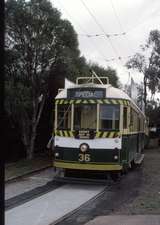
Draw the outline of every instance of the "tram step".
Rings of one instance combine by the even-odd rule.
[[[141,164],[144,158],[144,154],[138,154],[140,153],[136,154],[136,156],[134,160],[135,164]]]

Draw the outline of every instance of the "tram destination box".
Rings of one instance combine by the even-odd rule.
[[[67,98],[74,99],[98,99],[105,98],[106,94],[106,90],[103,88],[75,88],[71,89],[68,89],[67,92]]]

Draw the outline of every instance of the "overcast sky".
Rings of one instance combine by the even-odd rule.
[[[62,14],[62,18],[69,19],[78,35],[79,47],[82,55],[89,61],[96,62],[105,67],[110,66],[117,70],[118,77],[120,78],[121,83],[126,84],[128,81],[129,75],[128,77],[129,71],[124,66],[129,56],[133,56],[135,53],[140,51],[140,45],[144,45],[148,37],[150,31],[154,29],[160,29],[160,0],[51,0],[53,6],[59,9]],[[129,72],[136,82],[141,83],[143,76],[133,71]],[[87,35],[101,35],[99,36],[86,37]],[[109,38],[103,34],[110,34]],[[121,60],[118,58],[121,57]]]

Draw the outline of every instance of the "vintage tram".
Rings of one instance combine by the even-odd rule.
[[[70,171],[83,171],[83,173],[90,171],[95,171],[126,172],[128,168],[130,168],[142,162],[144,156],[143,151],[147,138],[147,121],[144,114],[127,94],[121,90],[110,85],[107,78],[98,77],[95,73],[90,77],[83,77],[77,78],[76,84],[68,83],[65,88],[60,90],[55,99],[55,114],[54,139],[54,167],[63,169],[66,174]]]

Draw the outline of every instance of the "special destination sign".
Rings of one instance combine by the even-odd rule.
[[[93,88],[95,89],[89,88],[76,88],[74,89],[68,89],[67,92],[67,96],[68,98],[79,99],[86,99],[90,98],[95,99],[105,98],[105,89],[103,88],[95,88],[97,89]]]

